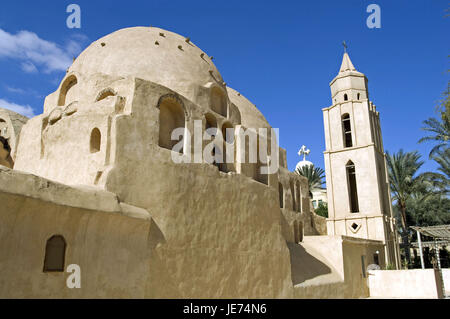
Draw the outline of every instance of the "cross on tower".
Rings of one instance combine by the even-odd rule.
[[[347,53],[347,49],[348,47],[345,41],[344,40],[342,44],[344,48],[344,52]]]
[[[303,156],[303,161],[306,161],[306,156],[310,154],[311,151],[309,149],[308,150],[304,144],[299,151],[298,154],[299,156]]]

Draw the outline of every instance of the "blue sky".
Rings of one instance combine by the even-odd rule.
[[[288,152],[288,165],[292,170],[300,158],[296,154],[303,143],[313,151],[308,159],[323,168],[324,135],[321,109],[331,104],[329,83],[338,72],[343,54],[342,41],[347,41],[350,56],[356,68],[368,76],[370,97],[380,110],[385,149],[393,153],[401,148],[409,151],[418,149],[427,160],[431,144],[418,145],[417,141],[424,135],[420,128],[424,119],[435,115],[435,107],[449,80],[450,18],[444,18],[449,2],[444,0],[412,0],[272,1],[154,1],[129,0],[125,1],[31,1],[17,0],[2,3],[0,16],[0,106],[18,109],[27,114],[41,114],[45,96],[56,90],[65,73],[66,64],[91,42],[120,28],[147,25],[157,26],[189,37],[208,54],[215,57],[215,63],[228,85],[239,91],[257,105],[273,127],[280,128],[280,143]],[[68,29],[66,7],[72,3],[81,5],[82,29]],[[366,7],[374,2],[381,7],[381,29],[368,29]],[[436,164],[428,160],[423,169],[433,170]]]

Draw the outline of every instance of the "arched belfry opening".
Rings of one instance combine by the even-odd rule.
[[[348,95],[346,94],[344,94],[344,101],[348,101]]]
[[[359,208],[358,195],[357,186],[356,171],[354,163],[350,160],[346,165],[347,184],[348,190],[350,208],[350,212],[353,213],[357,213],[359,212]]]
[[[227,101],[226,97],[224,93],[221,89],[217,87],[213,87],[211,91],[211,109],[215,112],[225,117],[227,117]]]
[[[353,146],[352,135],[352,131],[350,115],[347,113],[342,116],[342,125],[343,133],[344,147],[348,148]]]
[[[45,253],[44,263],[44,267],[43,272],[64,272],[65,257],[66,247],[66,242],[63,236],[59,235],[55,235],[48,239],[46,244]]]
[[[69,98],[72,92],[73,86],[77,85],[78,81],[77,77],[75,75],[71,75],[65,80],[61,86],[60,91],[58,102],[58,106],[65,106],[67,101],[68,101],[72,100]]]
[[[185,112],[183,107],[181,103],[178,99],[171,97],[165,97],[160,101],[159,106],[160,111],[159,118],[159,146],[167,149],[172,150],[176,144],[178,144],[182,138],[182,137],[178,140],[172,140],[172,134],[175,129],[185,129]],[[183,153],[183,148],[178,152]]]

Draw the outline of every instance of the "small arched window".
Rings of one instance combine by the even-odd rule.
[[[98,128],[94,128],[91,133],[90,140],[90,152],[92,153],[96,153],[100,151],[101,147],[101,133],[99,129]]]
[[[44,266],[44,272],[64,272],[66,242],[63,236],[56,235],[48,239],[46,245],[45,251]]]
[[[114,96],[117,94],[111,89],[109,88],[104,90],[99,93],[96,99],[97,102],[107,98],[107,97]]]
[[[177,99],[170,97],[166,97],[160,102],[159,106],[160,110],[159,121],[159,146],[167,149],[172,150],[174,146],[181,142],[178,140],[172,140],[172,134],[175,129],[185,128],[185,113],[183,107]],[[180,153],[183,153],[183,149],[180,149]]]
[[[279,200],[280,208],[284,208],[284,191],[283,186],[280,182],[279,185]]]
[[[222,90],[216,87],[213,87],[211,91],[211,109],[215,112],[225,117],[227,116],[227,103],[225,95],[222,91]]]
[[[350,212],[353,213],[358,213],[359,211],[358,195],[357,188],[356,172],[354,163],[351,161],[349,161],[346,166],[346,170],[348,191],[349,196]]]
[[[348,101],[348,95],[346,94],[344,94],[344,101]]]
[[[65,80],[61,86],[59,98],[58,102],[58,106],[65,106],[67,101],[67,100],[71,101],[70,97],[68,100],[68,96],[70,96],[70,92],[73,87],[78,83],[78,81],[75,75],[71,75]]]
[[[357,100],[360,100],[360,93],[358,93],[357,96]]]
[[[344,114],[342,117],[343,138],[344,140],[344,147],[351,147],[353,146],[352,137],[351,123],[349,114]]]

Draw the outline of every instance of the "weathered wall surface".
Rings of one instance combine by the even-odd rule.
[[[380,251],[380,259],[383,259],[383,243],[376,241],[366,240],[342,236],[306,236],[297,253],[302,257],[297,262],[292,263],[292,274],[294,282],[294,298],[355,298],[368,297],[369,295],[367,284],[367,272],[363,274],[363,266],[366,270],[369,264],[373,263],[373,255],[376,251]],[[364,267],[362,264],[361,256],[364,256]]]
[[[106,192],[87,189],[73,189],[30,175],[3,169],[0,172],[0,236],[0,298],[113,298],[178,297],[176,283],[172,282],[169,274],[158,256],[157,247],[165,242],[157,226],[148,215],[135,218],[127,217],[114,195]],[[46,241],[54,235],[63,235],[67,243],[65,265],[78,264],[81,268],[81,289],[67,289],[66,282],[69,274],[64,272],[50,273],[43,273]],[[76,207],[83,205],[87,208]]]
[[[438,289],[435,277],[435,269],[412,269],[410,270],[382,270],[370,271],[368,282],[371,297],[386,298],[438,298]]]

